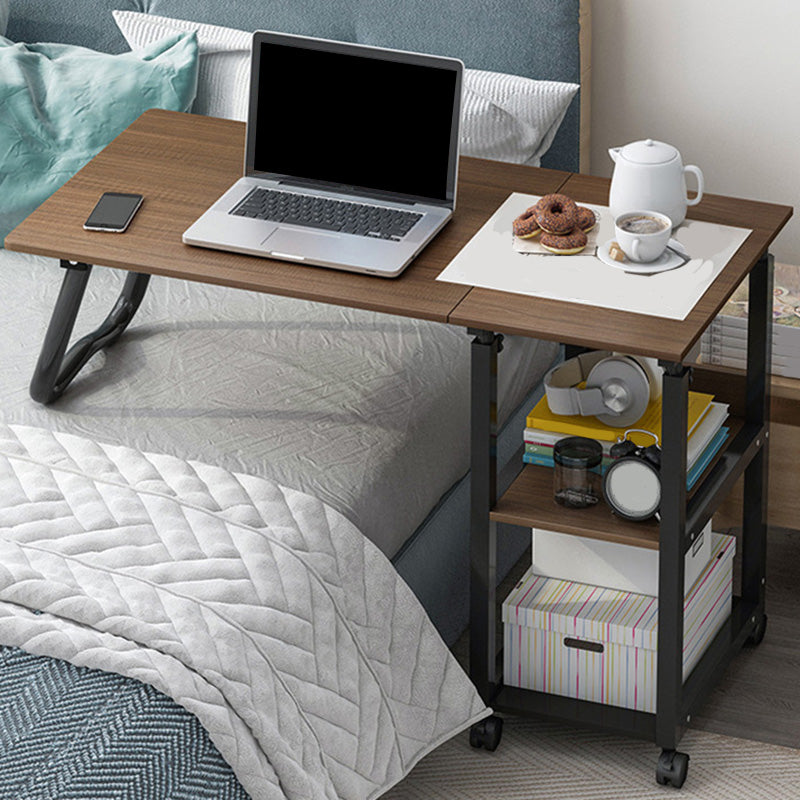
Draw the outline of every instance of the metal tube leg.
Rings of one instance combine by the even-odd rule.
[[[658,635],[656,743],[666,750],[674,750],[681,735],[682,676],[683,650],[684,561],[686,526],[686,467],[689,369],[678,363],[661,363],[664,368],[663,391],[661,477],[662,485],[659,567],[659,616]]]
[[[61,265],[66,271],[30,385],[30,394],[35,401],[45,404],[51,403],[58,398],[80,370],[95,353],[116,341],[131,321],[143,299],[150,276],[145,274],[131,273],[127,275],[123,288],[111,312],[99,327],[79,340],[65,353],[83,297],[92,267],[88,264],[71,262],[62,260]]]
[[[495,665],[496,653],[495,630],[496,576],[496,526],[490,523],[489,512],[496,502],[497,480],[496,446],[497,432],[497,356],[501,349],[502,336],[490,332],[470,329],[469,334],[477,334],[471,345],[471,471],[470,592],[470,675],[484,701],[488,703],[493,695],[496,683]]]
[[[746,398],[745,415],[747,423],[767,424],[769,419],[769,372],[771,361],[773,289],[773,258],[766,252],[750,273],[749,282]],[[759,451],[747,467],[744,474],[744,487],[742,549],[742,597],[744,601],[757,604],[759,614],[763,616],[766,584],[768,458],[768,449],[766,438]]]

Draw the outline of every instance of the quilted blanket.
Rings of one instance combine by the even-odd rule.
[[[261,478],[235,474],[214,466],[99,444],[79,437],[29,427],[0,425],[0,643],[131,677],[153,686],[194,713],[253,800],[378,798],[432,748],[490,713],[426,616],[422,607],[382,554],[340,514],[317,499]]]

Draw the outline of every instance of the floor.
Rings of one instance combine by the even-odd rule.
[[[767,588],[766,607],[768,622],[765,638],[758,647],[745,649],[735,659],[701,711],[692,721],[691,727],[731,736],[791,747],[800,748],[800,531],[772,527],[768,534]],[[739,574],[735,562],[734,575]]]
[[[758,647],[745,649],[734,660],[700,712],[692,720],[690,727],[729,736],[800,749],[800,531],[781,528],[770,528],[768,534],[767,601],[768,626],[764,640]],[[521,559],[505,580],[497,594],[504,598],[531,562],[529,551]],[[453,652],[462,664],[468,663],[468,632],[453,646]],[[740,573],[737,556],[734,566],[734,592],[738,589],[736,578]],[[498,619],[498,632],[503,630]]]

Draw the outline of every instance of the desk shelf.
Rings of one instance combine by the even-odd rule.
[[[527,464],[490,513],[490,521],[524,527],[551,530],[622,544],[653,549],[658,549],[659,539],[659,524],[654,520],[638,523],[626,521],[611,513],[609,507],[603,502],[585,509],[569,509],[557,504],[553,498],[553,468]]]
[[[655,549],[659,548],[659,523],[654,519],[642,522],[631,522],[614,515],[606,504],[601,502],[594,506],[580,510],[569,509],[555,503],[553,496],[553,468],[527,464],[521,471],[490,512],[490,518],[492,522],[557,531],[620,544]],[[730,418],[723,424],[730,429],[729,437],[688,494],[689,499],[701,491],[705,482],[744,426],[742,418]]]

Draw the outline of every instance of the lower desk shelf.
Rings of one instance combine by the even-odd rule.
[[[654,741],[656,734],[656,714],[500,684],[491,701],[492,709],[501,713],[541,716]],[[754,634],[763,610],[735,595],[730,617],[718,632],[684,683],[682,697],[680,701],[681,715],[684,719],[693,712],[698,703],[702,703],[710,690],[717,682],[732,659]]]
[[[653,549],[659,549],[659,523],[654,519],[642,522],[631,522],[614,515],[605,503],[579,510],[567,509],[555,502],[553,498],[553,468],[527,464],[521,471],[490,512],[490,519],[494,522],[506,523],[519,526],[552,530],[628,545]],[[701,488],[705,479],[743,428],[743,421],[738,418],[729,418],[725,423],[731,430],[725,443],[688,494],[690,498]]]

